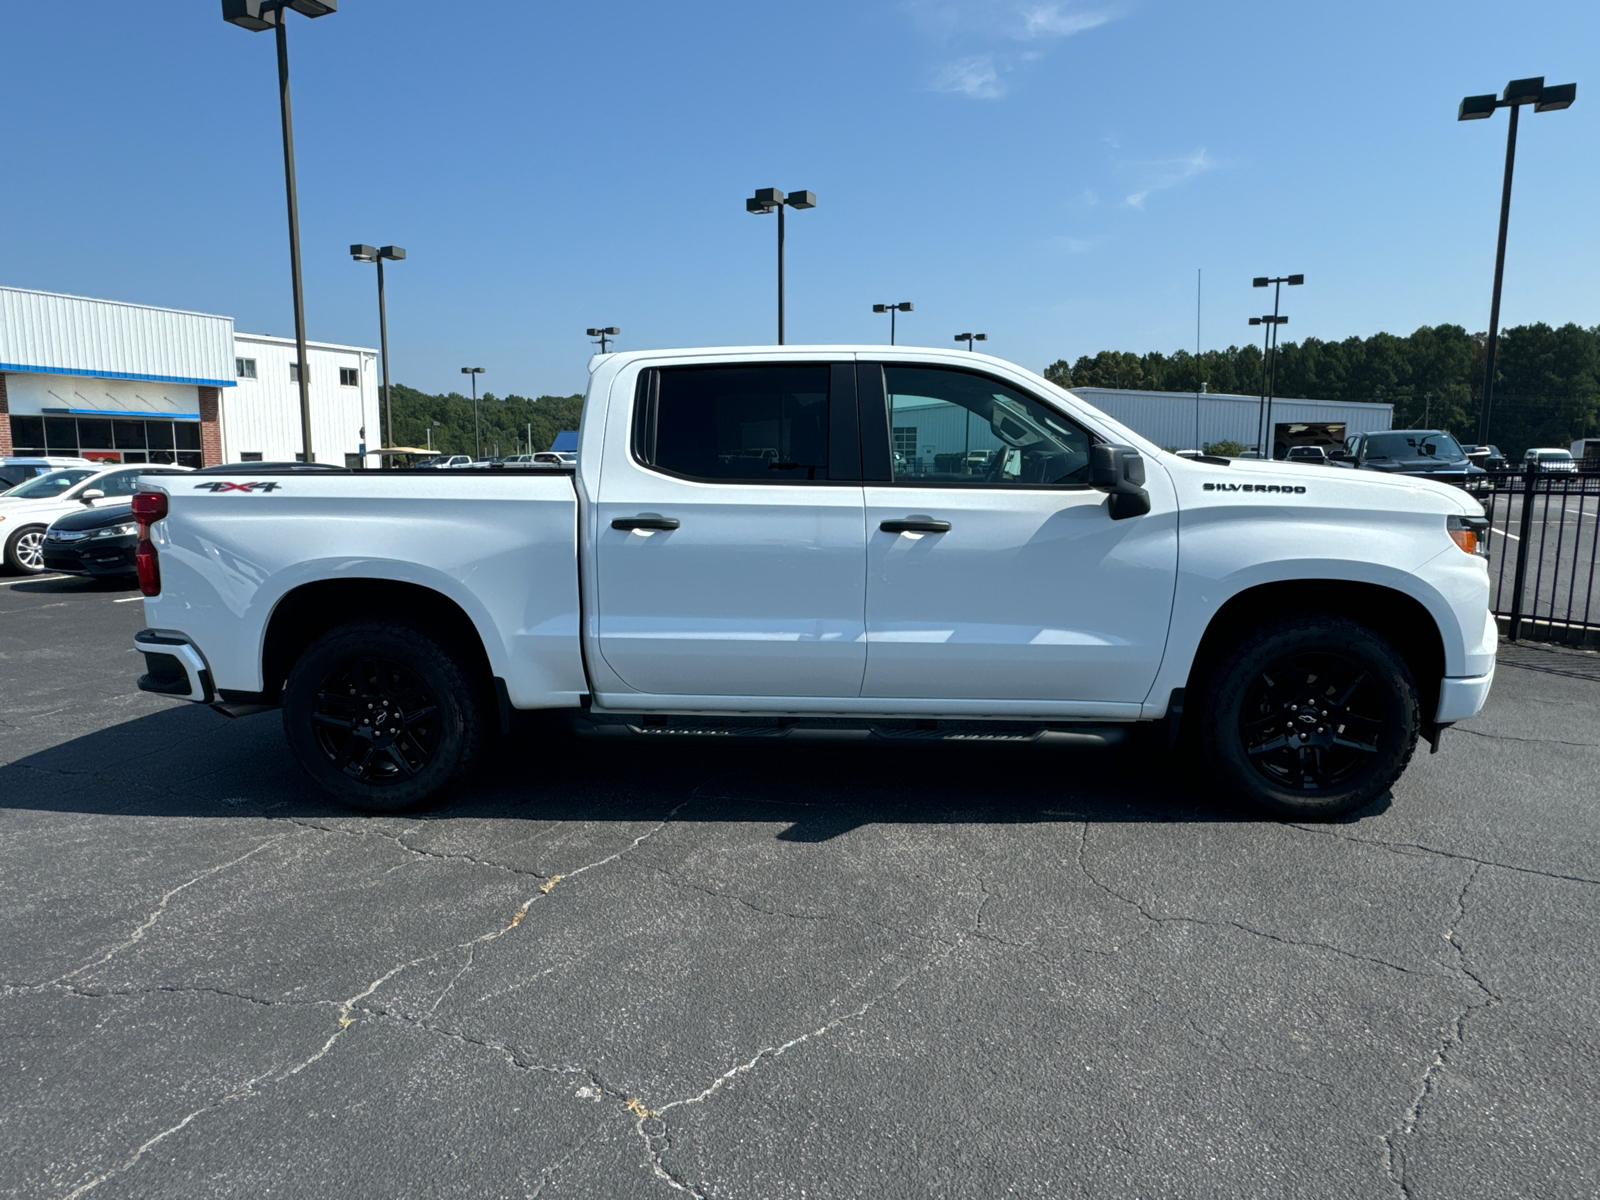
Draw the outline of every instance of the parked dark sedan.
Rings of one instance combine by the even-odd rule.
[[[129,505],[117,505],[110,507],[94,507],[62,516],[49,526],[42,545],[44,570],[84,576],[136,578],[135,553],[137,542],[137,525]]]
[[[1451,434],[1436,430],[1390,430],[1361,434],[1349,439],[1346,445],[1346,461],[1357,468],[1433,479],[1459,485],[1484,475],[1485,471],[1471,462],[1463,448]]]

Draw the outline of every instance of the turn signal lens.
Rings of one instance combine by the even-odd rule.
[[[1447,528],[1451,537],[1462,551],[1480,556],[1487,557],[1487,538],[1489,523],[1486,517],[1451,516],[1447,520]]]

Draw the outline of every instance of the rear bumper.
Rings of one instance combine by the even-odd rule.
[[[181,635],[165,631],[145,629],[134,635],[135,649],[145,656],[147,671],[136,682],[140,690],[201,703],[210,703],[216,695],[210,669],[197,648]]]
[[[1447,677],[1441,681],[1439,702],[1435,717],[1435,724],[1443,725],[1466,719],[1476,715],[1484,706],[1494,678],[1494,668],[1486,674],[1474,677]]]

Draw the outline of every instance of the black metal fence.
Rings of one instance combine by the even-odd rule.
[[[1600,632],[1600,565],[1600,474],[1589,469],[1560,471],[1531,469],[1494,471],[1468,485],[1468,490],[1483,504],[1490,519],[1488,542],[1492,608],[1511,641],[1527,636],[1548,642],[1591,643]]]

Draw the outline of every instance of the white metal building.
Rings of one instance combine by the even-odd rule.
[[[1129,390],[1074,386],[1072,393],[1159,445],[1171,448],[1199,448],[1208,443],[1231,441],[1250,447],[1257,445],[1262,414],[1261,397],[1226,394]],[[1394,410],[1391,404],[1274,397],[1272,404],[1273,441],[1278,450],[1290,444],[1338,444],[1358,433],[1390,429]]]
[[[229,317],[0,286],[0,454],[74,455],[107,462],[173,462],[194,467],[244,459],[293,460],[301,449],[298,391],[293,375],[293,339],[235,333]],[[313,452],[318,462],[358,463],[368,446],[379,444],[375,350],[310,342],[308,348],[313,415]]]
[[[238,333],[233,336],[236,388],[227,393],[221,409],[221,441],[223,461],[294,461],[302,444],[295,341],[291,338]],[[380,390],[376,350],[308,341],[309,381],[312,412],[312,442],[315,460],[359,467],[367,448],[381,445]]]

